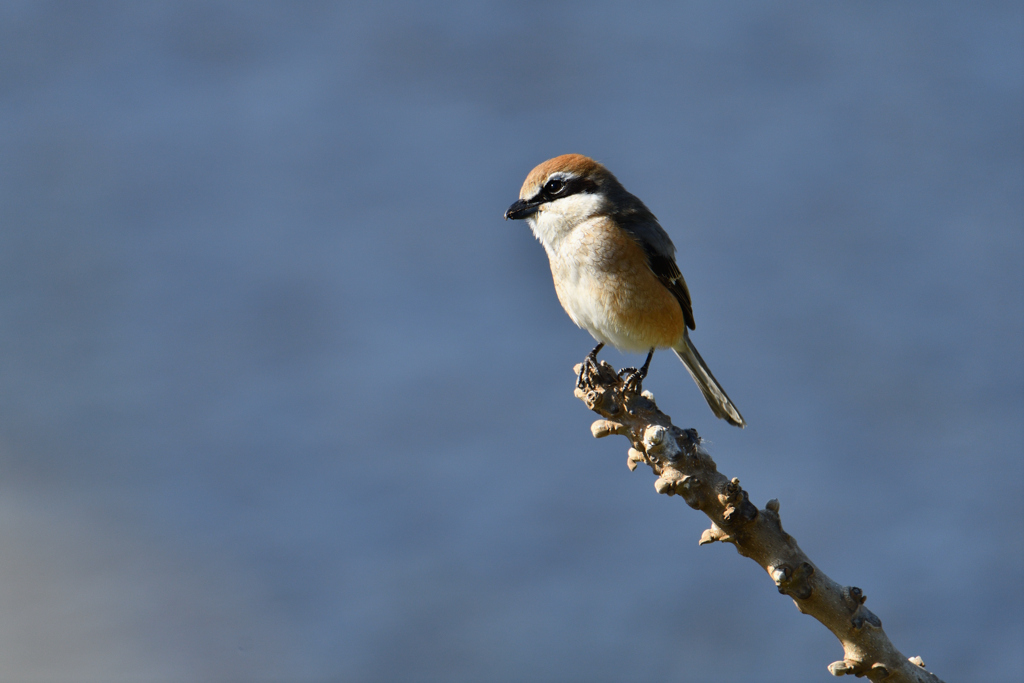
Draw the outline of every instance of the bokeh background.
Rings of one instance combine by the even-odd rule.
[[[1015,681],[1024,667],[1024,177],[1022,3],[749,2],[725,3],[214,3],[3,2],[0,24],[0,681],[825,681],[841,647],[730,546],[697,547],[705,517],[654,492],[649,471],[627,472],[625,439],[592,440],[591,415],[572,394],[572,368],[593,344],[559,309],[543,252],[524,224],[501,221],[529,169],[557,153],[582,152],[605,162],[659,217],[674,240],[694,299],[697,345],[750,424],[743,432],[714,419],[679,362],[658,353],[647,385],[679,425],[697,427],[724,474],[740,477],[758,506],[777,496],[784,525],[833,579],[862,588],[895,644],[949,681]],[[621,366],[643,360],[607,350],[603,357]]]

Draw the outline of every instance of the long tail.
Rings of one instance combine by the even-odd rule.
[[[727,421],[731,424],[742,428],[746,424],[739,412],[719,384],[687,335],[679,347],[673,349],[676,354],[684,364],[702,392],[711,409],[716,416]]]

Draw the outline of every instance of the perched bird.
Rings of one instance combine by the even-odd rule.
[[[715,415],[740,428],[746,423],[691,342],[688,331],[695,328],[689,291],[674,259],[675,248],[668,235],[642,201],[627,191],[603,165],[583,155],[567,154],[543,162],[529,173],[516,200],[505,213],[505,219],[525,219],[548,255],[557,297],[570,318],[599,342],[587,358],[587,362],[596,366],[596,355],[607,342],[624,352],[649,352],[642,368],[633,371],[637,383],[646,376],[655,348],[673,348],[697,384]]]

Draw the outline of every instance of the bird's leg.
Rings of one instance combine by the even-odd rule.
[[[598,352],[603,348],[604,344],[603,342],[597,344],[587,356],[581,366],[577,381],[577,388],[584,389],[584,376],[589,368],[596,372],[598,368],[597,357]]]
[[[648,371],[655,349],[652,347],[649,352],[644,364],[639,371],[641,379],[645,379],[648,373]]]
[[[619,377],[628,373],[624,383],[626,391],[633,391],[640,393],[642,386],[642,380],[646,378],[648,371],[655,349],[651,348],[644,364],[640,369],[633,367],[623,368],[619,373]]]

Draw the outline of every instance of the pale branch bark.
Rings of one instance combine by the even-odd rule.
[[[835,677],[848,674],[888,683],[942,683],[939,678],[925,669],[920,657],[906,658],[893,645],[882,629],[880,619],[863,605],[866,597],[859,588],[842,586],[824,574],[781,527],[778,500],[769,500],[762,511],[752,504],[737,480],[722,475],[704,448],[695,429],[679,429],[658,409],[650,392],[638,393],[630,382],[622,380],[611,366],[602,361],[599,366],[584,363],[582,385],[574,392],[589,408],[604,418],[593,423],[592,434],[598,438],[618,433],[631,441],[627,464],[632,471],[640,463],[648,464],[659,478],[654,482],[657,493],[678,495],[691,507],[705,513],[713,522],[698,543],[702,545],[716,541],[732,543],[741,555],[751,558],[767,571],[780,592],[791,597],[799,611],[817,619],[841,641],[845,657],[827,668]]]

